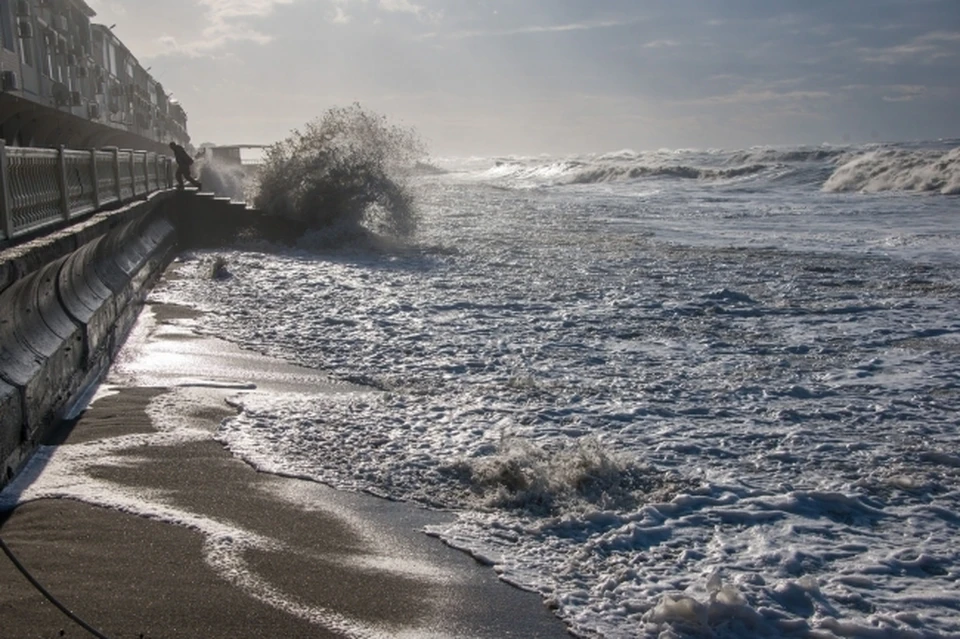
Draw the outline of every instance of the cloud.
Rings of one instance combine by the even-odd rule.
[[[348,15],[342,6],[335,6],[333,13],[330,18],[330,21],[335,24],[346,24],[352,21],[352,17]]]
[[[780,91],[770,88],[758,88],[754,89],[741,89],[731,93],[708,96],[700,98],[677,100],[671,102],[680,105],[709,105],[781,102],[807,100],[821,100],[831,97],[831,92],[820,90],[804,90]]]
[[[456,39],[498,37],[521,35],[558,33],[613,28],[632,25],[640,20],[632,20],[625,20],[569,23],[556,25],[532,25],[508,29],[481,30],[463,30],[446,33],[436,32],[425,34],[423,38],[443,38]]]
[[[681,43],[677,41],[669,39],[660,39],[648,42],[643,45],[643,48],[653,49],[660,48],[669,48],[674,47],[681,46]]]
[[[328,14],[328,21],[337,24],[345,24],[353,22],[355,16],[352,11],[348,12],[351,7],[357,8],[364,7],[368,11],[372,10],[384,13],[399,14],[408,14],[415,17],[418,21],[436,23],[440,21],[443,11],[430,11],[423,5],[410,0],[376,0],[375,4],[371,4],[370,0],[329,0],[333,8]],[[380,22],[379,17],[373,17],[374,22]]]
[[[919,85],[897,85],[888,88],[896,92],[894,95],[883,95],[882,100],[888,102],[909,102],[923,96],[927,93],[927,87]]]
[[[215,18],[222,19],[236,17],[265,16],[270,14],[275,6],[281,4],[290,4],[294,0],[200,0],[201,5],[208,7],[209,15]]]
[[[200,38],[181,42],[171,36],[163,36],[159,41],[167,47],[167,55],[176,54],[198,57],[210,54],[233,42],[250,42],[261,45],[271,42],[275,37],[260,31],[249,23],[253,20],[271,15],[277,6],[293,4],[299,0],[199,0],[201,6],[205,8],[206,25],[202,29]]]
[[[411,13],[419,16],[425,10],[423,6],[412,3],[410,0],[379,0],[379,7],[385,11],[392,12]]]
[[[864,47],[859,50],[863,61],[886,64],[898,64],[922,56],[929,60],[957,56],[960,52],[960,32],[934,31],[915,37],[906,43],[891,47],[881,48]]]

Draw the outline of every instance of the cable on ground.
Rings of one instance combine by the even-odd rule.
[[[34,587],[38,591],[48,600],[69,618],[91,634],[99,639],[110,639],[88,624],[72,612],[61,603],[39,583],[19,561],[10,549],[0,537],[0,548],[18,570]]]

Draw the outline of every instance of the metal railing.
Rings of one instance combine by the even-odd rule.
[[[134,200],[156,191],[173,187],[175,165],[171,157],[150,152],[114,149],[97,149],[85,150],[7,147],[0,141],[0,241],[22,236],[75,219],[109,205]]]

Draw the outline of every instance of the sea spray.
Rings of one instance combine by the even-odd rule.
[[[199,177],[205,191],[212,192],[219,196],[228,197],[236,201],[251,201],[251,191],[255,186],[253,171],[248,167],[222,162],[204,154],[198,156],[197,161]]]
[[[350,227],[397,235],[408,235],[415,229],[416,219],[412,194],[404,179],[404,170],[412,166],[425,155],[425,148],[414,130],[388,123],[387,118],[354,104],[348,107],[335,107],[286,139],[268,148],[259,173],[258,191],[254,199],[255,206],[269,213],[304,222],[315,227]]]

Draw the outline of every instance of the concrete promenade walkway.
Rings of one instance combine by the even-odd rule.
[[[456,637],[565,637],[565,628],[534,594],[522,592],[498,581],[493,571],[419,531],[425,526],[450,516],[363,495],[342,493],[316,483],[259,473],[230,455],[211,437],[219,422],[233,411],[224,399],[239,392],[368,392],[333,383],[312,371],[281,364],[190,333],[189,310],[159,306],[146,308],[97,398],[55,445],[42,448],[22,474],[0,494],[0,536],[39,581],[78,616],[111,638]],[[48,602],[0,554],[0,639],[90,636]]]

